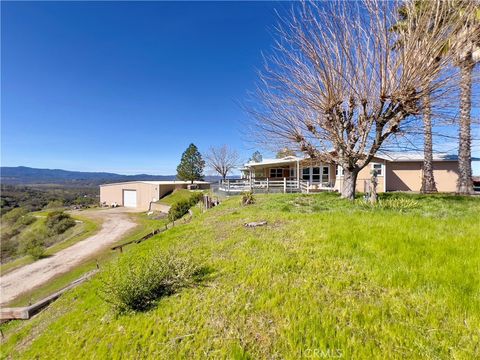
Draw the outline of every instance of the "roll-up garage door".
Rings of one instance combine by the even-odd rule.
[[[137,205],[137,194],[136,190],[123,190],[123,203],[124,207],[136,207]]]

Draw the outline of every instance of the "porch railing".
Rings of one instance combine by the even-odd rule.
[[[293,180],[288,178],[278,179],[264,178],[266,179],[236,179],[221,181],[218,186],[218,190],[229,193],[238,193],[246,191],[269,192],[300,192],[309,193],[309,192],[326,190],[330,191],[333,190],[333,185],[317,183],[312,184],[308,181],[302,180]]]

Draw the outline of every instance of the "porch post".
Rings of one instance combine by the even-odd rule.
[[[252,190],[252,168],[250,168],[249,173],[250,173],[249,180],[250,186],[250,190]]]
[[[283,180],[284,180],[283,188],[284,186],[284,193],[288,192],[287,191],[287,184],[285,176]]]

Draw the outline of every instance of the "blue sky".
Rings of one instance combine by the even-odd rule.
[[[272,40],[272,28],[276,22],[275,7],[283,7],[278,3],[147,3],[79,2],[33,3],[2,3],[2,166],[24,166],[132,173],[173,174],[182,153],[191,141],[204,151],[210,146],[228,143],[246,158],[254,151],[239,132],[247,116],[238,104],[252,87],[256,77],[256,69],[262,65],[261,51],[269,48]]]
[[[255,150],[253,144],[247,142],[241,130],[248,117],[238,104],[254,86],[256,71],[262,64],[261,51],[268,51],[272,43],[272,30],[277,20],[275,11],[288,7],[287,3],[249,2],[197,2],[193,3],[137,2],[2,2],[1,157],[2,165],[127,173],[174,174],[182,152],[193,141],[202,151],[213,145],[228,144],[239,151],[245,160]]]

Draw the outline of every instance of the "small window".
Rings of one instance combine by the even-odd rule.
[[[283,177],[283,169],[279,168],[271,168],[270,171],[270,177],[273,178],[279,178]]]
[[[310,169],[308,166],[307,168],[303,168],[302,171],[302,179],[308,181],[310,181]]]
[[[323,168],[322,166],[322,178],[321,182],[325,184],[329,182],[329,168],[328,166],[324,166]]]
[[[290,168],[289,172],[289,176],[292,178],[296,177],[295,176],[295,168]]]
[[[312,181],[315,182],[319,182],[320,180],[320,167],[313,167],[312,170]]]
[[[336,168],[336,176],[344,176],[344,170],[342,166],[338,165]]]
[[[373,163],[372,166],[372,170],[376,172],[377,176],[383,176],[383,165],[380,163]]]

